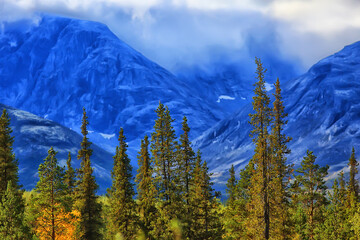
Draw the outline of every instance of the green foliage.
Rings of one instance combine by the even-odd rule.
[[[143,238],[145,240],[154,238],[154,233],[153,233],[158,216],[158,212],[156,208],[156,197],[157,193],[154,185],[153,170],[153,164],[150,157],[148,149],[149,143],[147,135],[141,142],[141,149],[138,155],[138,164],[139,166],[137,175],[135,180],[137,184],[138,198],[138,206],[139,220],[139,224],[144,235]]]
[[[134,239],[137,232],[135,208],[135,202],[133,198],[135,194],[132,181],[132,167],[130,163],[130,160],[126,152],[127,148],[126,140],[122,127],[119,133],[119,145],[116,149],[116,153],[114,157],[114,166],[111,174],[112,178],[112,185],[108,192],[109,196],[109,209],[108,216],[109,220],[108,229],[110,239],[113,239],[118,233],[125,239]]]
[[[11,136],[12,130],[10,126],[10,119],[6,110],[4,109],[0,118],[0,199],[1,199],[6,190],[9,181],[11,180],[13,185],[18,189],[21,187],[18,184],[18,164],[13,153],[13,148],[14,138]]]
[[[61,234],[63,230],[63,222],[67,219],[59,219],[59,216],[63,215],[64,212],[70,212],[69,199],[64,181],[64,168],[60,167],[58,164],[56,156],[57,152],[51,147],[48,152],[48,156],[44,160],[44,161],[39,167],[39,180],[37,183],[35,190],[37,193],[32,199],[31,211],[33,218],[31,225],[35,231],[37,236],[49,239],[57,239],[59,234]]]
[[[359,184],[357,179],[356,178],[356,174],[358,173],[358,169],[357,168],[359,164],[356,159],[355,156],[355,150],[353,146],[352,151],[348,164],[348,165],[350,169],[349,175],[348,192],[348,203],[350,206],[352,201],[353,202],[359,201]]]
[[[317,224],[321,224],[323,220],[323,207],[328,203],[325,196],[327,187],[326,187],[324,178],[327,176],[328,166],[322,167],[314,163],[316,158],[311,151],[307,150],[307,156],[304,157],[301,163],[301,167],[296,171],[299,173],[295,178],[295,184],[298,184],[297,201],[298,206],[304,210],[306,218],[306,225],[301,230],[301,235],[306,236],[306,239],[314,239],[314,229]]]
[[[25,240],[30,238],[29,231],[25,224],[24,219],[24,209],[25,205],[24,200],[22,197],[22,191],[17,189],[14,185],[10,179],[7,185],[7,189],[3,195],[0,204],[0,239],[6,240],[15,239],[23,239]]]
[[[75,207],[80,213],[80,222],[77,228],[77,237],[80,239],[92,240],[92,239],[96,240],[101,238],[100,230],[101,224],[101,205],[97,202],[97,198],[96,193],[98,186],[93,175],[93,169],[91,166],[90,158],[92,154],[91,143],[86,135],[88,134],[87,127],[88,123],[86,112],[84,107],[82,122],[81,131],[83,135],[83,139],[81,143],[81,148],[78,153],[78,158],[81,162],[80,168],[77,172],[77,181],[75,191]]]

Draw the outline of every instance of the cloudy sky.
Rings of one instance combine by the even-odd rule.
[[[277,59],[294,63],[301,73],[319,60],[339,50],[344,46],[360,40],[360,0],[167,0],[37,0],[0,0],[0,21],[12,21],[26,17],[35,17],[42,13],[46,13],[95,21],[104,22],[120,38],[152,60],[175,72],[185,66],[202,65],[210,65],[215,62],[224,61],[242,62],[253,61],[254,55],[276,55]]]

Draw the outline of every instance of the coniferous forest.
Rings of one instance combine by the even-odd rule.
[[[287,114],[283,103],[279,79],[275,82],[273,96],[269,96],[265,86],[265,70],[260,59],[255,58],[255,62],[257,66],[252,105],[254,110],[249,114],[249,120],[252,126],[250,137],[253,141],[255,151],[247,166],[237,174],[233,165],[229,170],[229,178],[226,185],[226,200],[220,202],[220,193],[215,191],[207,163],[201,157],[201,153],[192,148],[189,138],[190,127],[185,116],[182,120],[182,130],[178,138],[172,125],[174,120],[171,116],[169,108],[161,103],[155,111],[157,118],[150,136],[144,135],[138,154],[138,168],[136,176],[133,175],[130,159],[127,154],[126,129],[120,129],[111,173],[112,185],[105,196],[97,195],[98,186],[95,179],[91,162],[92,144],[89,139],[87,127],[91,122],[83,108],[81,131],[83,138],[77,156],[68,155],[66,166],[59,166],[56,149],[50,148],[47,155],[38,169],[38,181],[35,188],[30,192],[25,192],[19,182],[18,164],[12,148],[14,141],[8,113],[4,110],[0,119],[0,239],[79,239],[83,240],[102,239],[192,239],[196,240],[213,239],[360,239],[360,207],[359,184],[356,178],[358,167],[354,147],[348,162],[349,174],[341,172],[333,182],[331,188],[327,188],[328,166],[318,166],[314,153],[309,149],[303,157],[300,166],[295,166],[287,161],[287,157],[291,150],[287,145],[292,139],[283,132],[287,122]],[[73,159],[80,162],[80,169],[74,169],[71,164]]]

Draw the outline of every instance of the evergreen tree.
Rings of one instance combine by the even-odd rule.
[[[59,238],[67,230],[64,226],[64,224],[72,219],[71,215],[65,213],[70,213],[69,201],[66,188],[64,181],[64,168],[59,167],[56,157],[57,152],[51,147],[48,152],[48,156],[44,160],[44,161],[39,167],[39,180],[35,188],[36,194],[33,199],[33,205],[32,209],[35,220],[32,224],[37,236],[41,239],[50,239],[54,240]]]
[[[11,136],[12,130],[10,126],[10,119],[6,110],[4,109],[0,118],[0,200],[7,189],[8,181],[11,181],[16,189],[20,189],[20,186],[18,184],[18,164],[13,153],[13,148],[14,138]]]
[[[147,134],[141,142],[141,149],[138,155],[138,166],[139,164],[138,172],[136,177],[138,196],[138,207],[139,211],[140,223],[141,228],[144,233],[144,238],[147,240],[154,239],[154,233],[153,233],[158,213],[156,207],[156,190],[154,185],[153,170],[152,162],[149,153],[148,148],[149,144],[148,137]]]
[[[198,152],[195,165],[194,171],[193,173],[194,183],[191,187],[190,192],[190,203],[193,207],[191,229],[190,227],[191,235],[191,239],[221,239],[223,232],[223,227],[220,220],[219,207],[220,207],[212,187],[213,183],[211,182],[206,161],[202,162],[200,152]]]
[[[0,203],[0,239],[6,240],[17,239],[23,239],[25,240],[30,238],[28,230],[24,222],[24,207],[25,203],[22,197],[22,191],[17,189],[14,185],[10,179],[8,182],[7,188],[4,194]]]
[[[111,188],[108,192],[109,194],[109,223],[108,230],[112,239],[117,235],[121,236],[125,239],[135,239],[137,229],[136,225],[135,202],[133,198],[135,194],[134,190],[132,172],[132,167],[130,163],[130,160],[127,154],[127,142],[126,144],[123,128],[121,128],[119,134],[119,145],[116,149],[116,153],[114,157],[114,166],[111,174],[112,178],[112,184]]]
[[[260,59],[256,58],[255,62],[257,66],[256,77],[258,81],[254,84],[255,88],[254,93],[253,102],[252,102],[254,113],[248,115],[251,117],[250,123],[253,128],[251,132],[251,136],[255,145],[255,152],[252,159],[255,171],[251,176],[251,181],[249,193],[251,197],[248,206],[250,212],[247,224],[249,237],[255,239],[269,239],[270,235],[270,198],[271,154],[269,150],[269,135],[268,130],[271,120],[271,110],[269,106],[270,99],[266,92],[264,75],[266,71]]]
[[[182,127],[183,133],[180,137],[180,144],[178,145],[177,154],[178,168],[176,174],[179,180],[178,184],[180,188],[178,192],[180,192],[181,196],[180,204],[181,205],[179,211],[182,211],[182,215],[181,218],[183,222],[182,234],[185,239],[192,237],[190,235],[190,212],[192,211],[191,206],[189,202],[189,197],[190,187],[192,183],[192,175],[195,163],[195,153],[191,147],[191,143],[189,139],[189,135],[190,129],[187,122],[187,118],[185,117],[183,118]]]
[[[87,137],[88,133],[87,128],[88,122],[88,118],[86,114],[85,108],[83,108],[83,115],[82,122],[81,131],[83,135],[83,139],[81,143],[81,148],[78,153],[78,158],[81,162],[80,169],[78,169],[78,178],[75,190],[75,208],[79,211],[81,216],[79,225],[77,230],[77,234],[79,239],[90,240],[94,239],[95,240],[100,239],[101,235],[99,231],[101,224],[101,205],[97,201],[96,191],[98,188],[98,186],[93,175],[93,169],[91,166],[90,158],[92,154],[91,143]]]
[[[356,174],[358,173],[358,169],[357,168],[359,164],[356,159],[355,156],[355,150],[353,146],[351,156],[349,160],[348,165],[350,168],[349,180],[348,185],[348,204],[351,205],[350,201],[351,202],[357,202],[359,199],[359,184],[357,179],[356,178]]]
[[[327,202],[326,197],[325,198],[327,188],[325,184],[324,178],[327,176],[328,166],[322,167],[314,163],[316,158],[311,151],[307,150],[307,156],[304,157],[301,163],[301,167],[297,171],[299,174],[294,178],[296,179],[294,184],[298,184],[299,188],[298,195],[297,197],[300,204],[299,208],[300,207],[305,214],[306,222],[300,230],[299,235],[306,239],[314,239],[314,229],[317,224],[321,224],[323,220],[322,212],[321,211],[323,207]]]
[[[178,180],[174,170],[177,168],[175,152],[176,148],[175,136],[175,132],[171,124],[174,120],[171,118],[169,109],[160,102],[156,112],[158,117],[155,121],[154,131],[151,136],[151,149],[154,165],[155,184],[158,196],[156,197],[159,201],[159,210],[160,216],[156,225],[158,229],[154,232],[162,233],[156,238],[167,239],[172,238],[171,228],[170,224],[172,219],[177,219],[179,215],[178,207],[176,181]]]
[[[289,222],[288,201],[288,197],[287,190],[289,185],[290,175],[292,171],[292,166],[286,164],[286,155],[290,153],[290,149],[288,149],[287,144],[292,138],[286,136],[283,132],[284,127],[288,121],[284,119],[288,116],[284,111],[284,107],[282,99],[279,79],[278,78],[275,84],[275,91],[274,95],[275,99],[273,106],[272,114],[273,118],[272,123],[272,130],[270,138],[271,158],[271,166],[269,170],[271,174],[270,181],[270,212],[271,224],[270,232],[272,237],[278,239],[287,239],[290,233],[288,227]]]
[[[75,171],[73,167],[72,168],[71,159],[71,154],[69,151],[68,156],[68,158],[66,162],[67,168],[65,172],[64,183],[66,184],[68,192],[69,192],[70,196],[73,196],[75,187],[76,187],[75,185],[76,181],[75,177]]]
[[[230,177],[228,180],[226,185],[227,187],[226,191],[228,195],[227,204],[229,206],[233,205],[236,199],[237,191],[236,186],[237,188],[237,181],[235,175],[235,170],[233,164],[229,170],[230,176]]]

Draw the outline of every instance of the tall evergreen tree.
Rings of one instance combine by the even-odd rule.
[[[110,223],[108,227],[108,230],[113,239],[117,234],[126,239],[134,239],[137,231],[135,202],[133,198],[135,194],[134,187],[132,181],[133,180],[132,173],[132,167],[130,163],[130,160],[127,154],[127,142],[126,144],[123,128],[121,128],[119,134],[119,145],[116,149],[116,153],[114,157],[114,166],[111,174],[112,178],[112,185],[110,190],[108,191],[109,195],[109,219]]]
[[[231,168],[229,169],[230,177],[227,182],[226,187],[227,185],[226,191],[228,195],[227,204],[229,206],[233,205],[236,199],[237,193],[237,181],[235,176],[235,172],[234,165],[231,165]]]
[[[72,167],[71,160],[71,154],[69,151],[67,160],[66,162],[67,168],[65,172],[64,181],[65,185],[66,183],[67,189],[68,191],[71,196],[73,195],[75,187],[76,187],[76,177],[74,168]]]
[[[350,168],[349,176],[348,189],[348,198],[349,206],[351,201],[356,202],[359,200],[359,184],[357,179],[356,178],[356,174],[358,173],[358,169],[357,168],[359,164],[356,159],[355,156],[355,150],[353,146],[352,151],[348,164],[348,165]]]
[[[160,206],[159,207],[160,218],[158,218],[157,227],[162,230],[156,231],[162,234],[156,238],[168,239],[172,237],[171,228],[170,224],[172,219],[177,219],[179,215],[178,210],[177,192],[178,190],[176,185],[177,177],[175,174],[175,169],[177,168],[177,164],[175,152],[177,143],[176,142],[175,132],[172,126],[173,119],[171,118],[169,109],[160,102],[156,112],[158,117],[155,121],[154,131],[151,136],[151,151],[154,163],[155,184],[158,196]]]
[[[270,99],[266,91],[265,84],[265,80],[264,76],[266,72],[260,59],[256,58],[255,62],[257,66],[256,74],[257,74],[256,78],[258,81],[254,84],[255,88],[254,93],[253,102],[252,102],[254,113],[250,114],[250,123],[252,126],[251,136],[255,145],[255,152],[252,160],[254,164],[255,171],[251,178],[251,182],[249,194],[251,195],[250,201],[248,205],[250,212],[247,225],[250,238],[261,239],[269,239],[270,235],[270,186],[271,164],[271,155],[269,149],[269,135],[268,130],[271,120],[271,110],[269,106]]]
[[[22,191],[17,189],[11,181],[10,179],[8,182],[7,188],[4,194],[0,203],[0,239],[7,240],[17,239],[21,239],[25,240],[30,238],[28,229],[25,224],[24,219],[24,204],[25,206],[24,200],[22,197]]]
[[[180,205],[181,205],[179,211],[182,211],[181,219],[183,223],[182,231],[182,235],[184,239],[190,238],[190,223],[191,225],[190,212],[192,211],[191,206],[189,202],[189,197],[190,189],[192,182],[192,175],[195,163],[195,154],[191,146],[191,143],[189,139],[189,135],[190,129],[188,125],[187,119],[184,115],[182,125],[183,134],[180,135],[179,143],[177,151],[177,162],[178,168],[176,174],[179,179],[176,183],[180,189],[178,191],[181,195]]]
[[[14,138],[11,136],[12,130],[10,126],[10,119],[6,110],[4,109],[0,118],[0,200],[7,189],[8,181],[11,181],[16,189],[20,189],[20,186],[18,184],[18,165],[17,161],[13,152],[13,148]]]
[[[271,166],[269,170],[271,172],[270,183],[270,197],[270,215],[272,224],[270,231],[272,237],[278,239],[287,239],[289,235],[289,224],[288,199],[287,188],[288,190],[290,179],[290,175],[292,171],[292,166],[286,164],[286,155],[290,153],[290,149],[286,145],[292,140],[283,133],[284,127],[287,123],[286,116],[287,118],[287,113],[285,113],[281,93],[280,82],[278,78],[275,84],[275,93],[273,94],[275,98],[273,105],[272,115],[273,117],[271,126],[272,130],[270,138],[271,160]]]
[[[54,240],[59,238],[67,230],[63,224],[71,220],[71,216],[65,213],[71,212],[65,183],[64,182],[64,168],[59,167],[56,157],[57,152],[51,147],[48,152],[48,156],[44,160],[44,161],[39,167],[39,180],[36,186],[35,190],[37,193],[32,200],[34,205],[32,209],[35,217],[35,221],[32,224],[35,230],[37,236],[41,239],[50,239]]]
[[[153,172],[153,164],[150,157],[148,149],[149,145],[148,137],[147,134],[141,142],[141,149],[138,155],[138,166],[139,164],[138,172],[136,177],[138,196],[138,209],[140,221],[140,225],[144,234],[146,240],[154,239],[156,235],[154,232],[156,221],[158,214],[156,207],[156,191],[154,183]]]
[[[191,229],[191,239],[221,239],[223,232],[223,227],[220,220],[219,208],[219,204],[215,195],[212,187],[213,183],[211,181],[206,161],[202,162],[200,152],[198,152],[197,155],[195,166],[193,174],[194,182],[190,190],[190,202],[193,207]]]
[[[320,224],[323,220],[321,209],[325,205],[327,201],[325,196],[327,187],[326,187],[324,178],[327,176],[328,166],[322,167],[314,163],[316,158],[312,152],[308,150],[307,152],[307,156],[304,157],[301,163],[301,167],[297,171],[299,174],[294,178],[296,179],[294,184],[298,184],[299,186],[298,199],[301,207],[305,214],[306,219],[306,223],[300,233],[297,233],[306,239],[314,239],[314,229],[316,224]]]
[[[83,108],[83,116],[82,121],[81,132],[83,135],[83,139],[81,143],[81,148],[78,153],[78,159],[81,160],[80,169],[78,169],[78,178],[75,191],[75,205],[76,209],[80,212],[81,216],[79,225],[77,231],[78,239],[91,240],[93,239],[96,240],[102,237],[99,230],[101,225],[101,206],[99,202],[98,204],[96,193],[98,186],[96,183],[95,177],[93,175],[93,169],[91,166],[90,158],[92,154],[91,143],[87,137],[88,133],[87,127],[88,123],[88,118],[86,114],[85,108]]]

